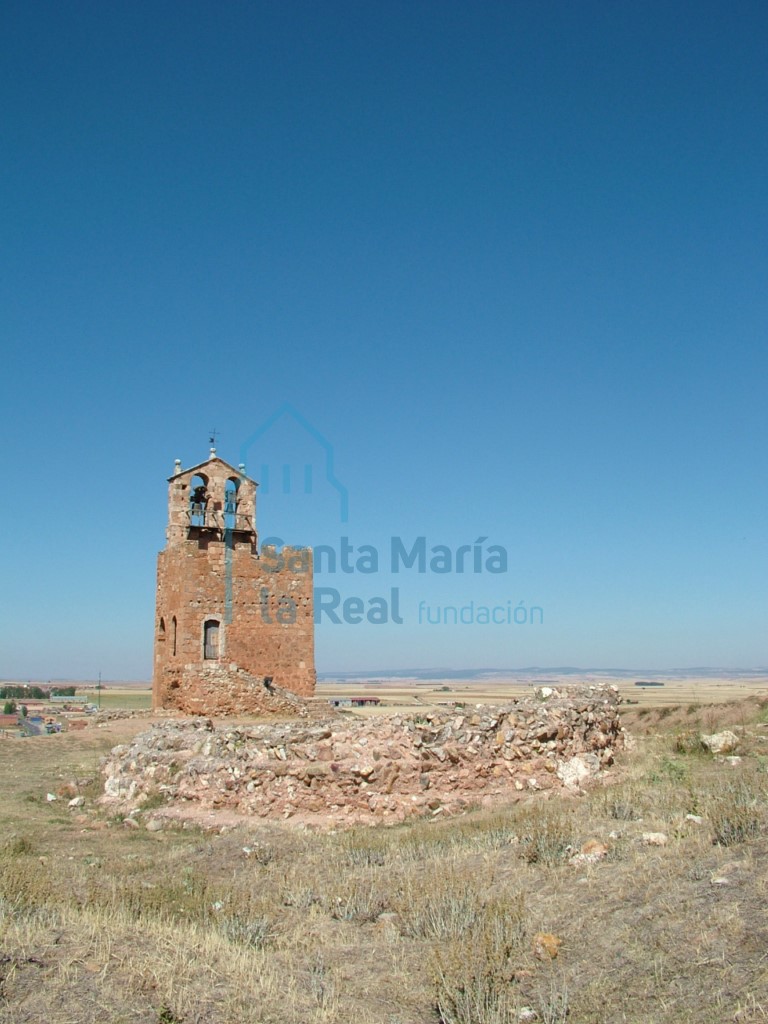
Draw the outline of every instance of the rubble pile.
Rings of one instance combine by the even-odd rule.
[[[165,696],[164,705],[165,711],[178,711],[188,715],[230,716],[235,715],[275,715],[293,717],[314,717],[316,708],[312,702],[273,682],[270,677],[254,676],[234,663],[226,664],[211,662],[197,667],[193,672],[190,666],[181,667],[175,677],[169,668],[168,673],[172,680]]]
[[[161,796],[169,807],[235,811],[244,815],[329,824],[402,821],[413,814],[455,812],[479,801],[486,803],[511,795],[563,786],[575,790],[613,761],[614,752],[623,742],[616,688],[538,689],[534,697],[517,699],[504,706],[452,706],[440,711],[364,719],[343,716],[326,722],[294,722],[236,727],[215,727],[209,718],[160,722],[128,745],[116,747],[101,766],[106,778],[103,802],[130,815],[151,797],[153,807]]]

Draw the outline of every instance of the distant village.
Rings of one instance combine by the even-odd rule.
[[[6,735],[10,732],[23,736],[49,735],[64,731],[78,721],[82,721],[84,715],[94,714],[98,709],[87,696],[78,696],[74,685],[41,686],[36,684],[14,684],[0,685],[0,703],[2,710],[0,717],[0,734]]]

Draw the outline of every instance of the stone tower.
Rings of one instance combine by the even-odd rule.
[[[223,460],[211,449],[209,460],[184,471],[177,459],[174,473],[169,479],[169,513],[165,548],[158,557],[154,658],[153,707],[199,714],[234,714],[262,711],[265,694],[278,687],[308,698],[315,691],[312,551],[306,548],[258,549],[256,526],[256,482]]]

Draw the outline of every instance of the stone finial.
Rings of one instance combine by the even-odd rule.
[[[182,464],[181,460],[177,458],[174,463],[174,475],[178,475],[182,470]]]
[[[211,446],[210,451],[210,458],[215,458],[216,456],[216,448]]]
[[[244,476],[245,474],[246,467],[245,463],[242,462],[238,464],[238,469],[240,473]]]

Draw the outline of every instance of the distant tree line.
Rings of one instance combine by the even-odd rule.
[[[41,687],[37,685],[5,685],[0,687],[0,701],[13,698],[36,699],[45,700],[52,696],[75,696],[77,686],[55,686],[48,688]]]

